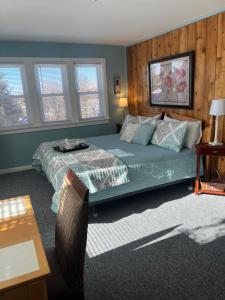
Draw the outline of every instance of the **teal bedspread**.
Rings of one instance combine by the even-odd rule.
[[[111,198],[117,198],[153,187],[181,180],[195,177],[196,168],[195,165],[195,150],[184,148],[179,152],[173,151],[153,145],[146,146],[135,144],[131,144],[121,141],[118,134],[104,136],[92,137],[85,139],[87,143],[91,143],[116,155],[128,166],[130,182],[123,185],[107,189],[90,195],[89,200],[91,204],[101,203],[101,202]]]
[[[169,150],[153,145],[146,146],[135,144],[131,144],[121,141],[118,133],[113,135],[110,135],[86,138],[85,141],[89,144],[95,145],[97,148],[101,148],[118,157],[128,168],[130,181],[127,183],[112,187],[108,187],[99,191],[90,194],[89,199],[90,204],[95,204],[115,198],[117,198],[143,190],[185,179],[191,178],[195,177],[195,151],[190,149],[184,148],[179,152]],[[55,189],[54,181],[50,175],[50,171],[47,172],[46,168],[47,160],[43,166],[46,174]],[[58,197],[54,196],[52,208],[56,213],[58,206]],[[84,150],[80,151],[83,153]]]
[[[102,190],[129,182],[127,166],[118,158],[112,153],[90,144],[89,148],[81,151],[77,151],[66,153],[61,153],[54,150],[53,147],[57,145],[59,141],[52,141],[54,142],[43,143],[38,147],[33,156],[32,164],[34,168],[45,173],[55,190],[55,193],[53,197],[53,210],[57,212],[60,191],[66,172],[70,167],[88,188],[90,193],[95,193]],[[76,140],[71,140],[69,141],[73,142]]]

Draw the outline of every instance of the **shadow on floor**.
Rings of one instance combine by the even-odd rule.
[[[138,214],[143,212],[148,209],[153,209],[158,207],[167,202],[178,200],[183,197],[186,197],[194,192],[188,189],[189,186],[194,186],[193,180],[157,189],[123,198],[97,205],[96,209],[99,216],[95,218],[91,210],[89,223],[98,223],[100,219],[101,221],[106,223],[110,214],[110,222],[114,222],[119,219],[123,218],[132,214]],[[114,214],[111,213],[113,208]]]
[[[221,238],[211,243],[201,246],[194,242],[185,235],[181,234],[141,248],[140,247],[170,232],[174,227],[168,229],[149,236],[95,257],[86,259],[85,271],[86,287],[86,299],[91,300],[108,299],[112,300],[125,299],[139,300],[156,299],[191,299],[214,300],[225,299],[225,237]]]
[[[87,300],[122,300],[173,299],[219,300],[225,299],[225,237],[219,237],[215,240],[201,245],[189,238],[185,232],[172,237],[160,240],[160,238],[172,232],[178,226],[173,226],[114,249],[91,258],[86,255],[85,270],[85,292]],[[26,194],[30,195],[45,247],[47,248],[53,245],[54,241],[55,214],[50,210],[52,194],[55,193],[45,177],[34,171],[26,171],[18,173],[0,176],[0,198],[2,199]],[[190,184],[186,183],[157,190],[98,206],[100,216],[97,220],[90,216],[90,224],[95,224],[99,222],[112,223],[125,217],[135,214],[140,214],[149,209],[153,209],[171,201],[177,200],[190,194],[186,187]]]

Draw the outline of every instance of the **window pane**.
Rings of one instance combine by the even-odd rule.
[[[66,65],[62,64],[51,64],[37,64],[35,65],[37,73],[37,77],[39,88],[40,97],[42,113],[42,122],[51,122],[66,121],[70,119],[69,117],[70,113],[68,100],[68,87],[66,71]]]
[[[22,80],[22,66],[14,65],[0,65],[0,127],[12,127],[20,125],[25,125],[29,123],[28,117],[28,113],[25,99]]]
[[[97,74],[97,67],[93,66],[76,66],[77,78],[78,92],[96,92],[98,91]]]
[[[104,82],[103,78],[104,74],[104,65],[101,63],[92,63],[88,64],[84,63],[74,63],[74,69],[76,85],[76,90],[79,101],[80,114],[80,118],[84,120],[85,119],[91,119],[103,117],[106,115],[105,92],[106,86],[104,86]]]
[[[59,94],[63,93],[62,76],[62,66],[50,65],[37,65],[39,84],[40,84],[40,88],[41,94]]]
[[[25,125],[29,123],[27,115],[26,107],[24,98],[16,98],[8,97],[8,98],[4,100],[0,100],[0,126],[3,127],[10,127],[18,125]]]
[[[23,89],[21,75],[21,69],[18,67],[10,67],[6,66],[8,67],[0,67],[0,95],[23,95]]]
[[[80,97],[80,105],[81,117],[82,119],[91,118],[95,118],[103,116],[103,113],[101,112],[100,105],[100,99],[99,94],[81,94]]]
[[[64,96],[44,96],[46,97],[42,97],[44,117],[44,121],[46,122],[57,121],[63,121],[67,119],[66,116],[66,109],[65,105]]]

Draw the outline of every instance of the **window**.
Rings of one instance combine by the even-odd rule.
[[[0,57],[0,135],[9,133],[36,131],[87,125],[108,123],[109,122],[105,59],[101,58],[42,58],[20,57],[8,58]]]
[[[0,64],[0,127],[9,128],[27,125],[31,122],[31,115],[29,109],[27,94],[25,87],[26,83],[25,81],[24,66],[22,65]]]
[[[70,112],[68,90],[68,86],[66,69],[66,65],[60,64],[35,64],[35,68],[38,87],[39,98],[40,100],[41,114],[42,122],[48,122],[46,123],[55,122],[63,122],[67,121],[71,119]]]
[[[101,63],[93,64],[79,63],[74,64],[75,79],[76,85],[76,90],[78,101],[80,117],[82,120],[87,119],[94,119],[104,117],[106,116],[105,93],[103,81],[103,66]]]

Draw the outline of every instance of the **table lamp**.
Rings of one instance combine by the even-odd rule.
[[[219,116],[224,116],[225,114],[225,99],[213,99],[211,105],[210,112],[209,114],[213,116],[216,116],[215,124],[215,128],[214,141],[209,143],[210,145],[214,145],[214,146],[218,145],[222,145],[223,143],[218,142],[218,132]]]
[[[125,119],[125,108],[128,107],[128,99],[125,97],[121,98],[119,100],[119,105],[117,105],[121,108],[123,108],[123,116]]]

